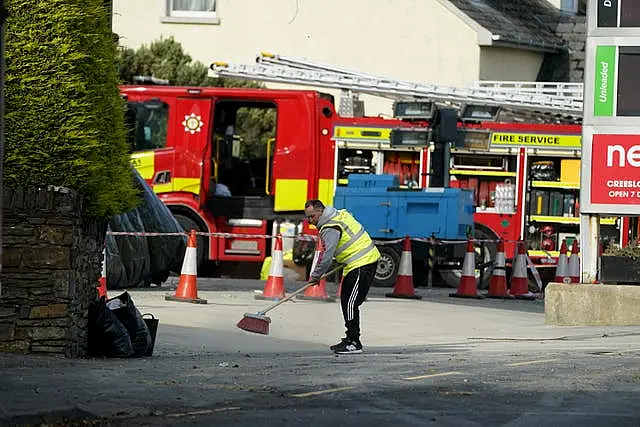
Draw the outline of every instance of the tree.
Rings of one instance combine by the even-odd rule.
[[[85,0],[81,2],[69,2],[65,0],[9,0],[6,45],[6,134],[5,177],[7,185],[14,187],[46,185],[62,186],[77,190],[85,199],[85,213],[90,216],[106,218],[133,208],[138,202],[137,191],[134,187],[124,124],[124,105],[118,90],[118,78],[115,65],[116,49],[109,24],[109,17],[102,0]]]
[[[207,67],[199,61],[192,62],[192,58],[184,52],[181,44],[171,38],[161,38],[157,41],[152,42],[149,46],[143,45],[136,50],[125,47],[119,47],[117,60],[120,80],[125,83],[134,83],[133,77],[137,75],[144,76],[151,76],[167,80],[174,85],[205,86],[223,86],[223,82],[219,79],[209,77]]]
[[[167,80],[173,85],[196,86],[231,87],[261,88],[263,85],[247,80],[208,77],[208,67],[201,62],[192,60],[191,56],[184,52],[183,46],[172,37],[157,39],[148,45],[142,45],[136,50],[121,46],[118,51],[118,56],[117,60],[119,75],[122,82],[130,84],[134,83],[134,76],[150,76]],[[236,120],[236,134],[247,141],[246,154],[261,152],[265,149],[261,146],[267,139],[276,136],[272,133],[275,128],[276,117],[274,109],[241,109]]]
[[[120,79],[123,83],[134,84],[133,76],[151,76],[168,80],[173,85],[228,87],[240,87],[259,88],[263,86],[255,82],[237,79],[215,78],[208,76],[208,67],[200,61],[193,61],[192,57],[185,52],[181,44],[172,36],[167,38],[162,37],[148,45],[142,45],[136,50],[122,46],[118,47],[117,64]]]

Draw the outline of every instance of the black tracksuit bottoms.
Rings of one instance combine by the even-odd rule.
[[[353,341],[359,342],[360,334],[360,314],[359,307],[364,301],[372,284],[375,274],[377,266],[377,260],[376,262],[359,267],[351,271],[343,278],[340,296],[342,310],[346,328],[346,337]]]

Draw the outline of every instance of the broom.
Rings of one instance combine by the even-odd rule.
[[[269,326],[271,319],[264,314],[299,294],[303,292],[311,286],[316,285],[316,282],[310,282],[286,297],[273,304],[262,311],[255,313],[245,313],[243,318],[238,322],[237,327],[246,331],[265,335],[269,335]],[[322,275],[318,281],[322,280],[334,273],[338,272],[343,267],[341,265]]]

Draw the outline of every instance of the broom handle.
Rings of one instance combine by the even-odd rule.
[[[299,289],[295,291],[288,296],[273,304],[260,312],[262,314],[264,314],[280,305],[281,304],[289,300],[295,296],[303,292],[311,286],[315,285],[314,281],[305,285]],[[324,279],[328,276],[332,274],[337,272],[343,268],[341,265],[322,275],[318,280],[319,281]]]

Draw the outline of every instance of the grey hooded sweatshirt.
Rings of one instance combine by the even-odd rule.
[[[320,277],[330,269],[339,240],[341,236],[340,228],[328,227],[320,232],[320,238],[323,244],[324,251],[320,255],[315,267],[310,275],[311,281],[316,281],[320,279]],[[317,228],[319,229],[331,219],[339,213],[334,207],[326,206],[318,221]]]

